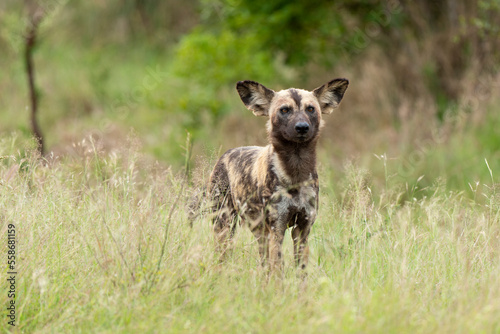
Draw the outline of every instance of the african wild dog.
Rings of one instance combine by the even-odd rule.
[[[269,261],[271,269],[281,267],[282,244],[286,228],[292,227],[295,261],[301,268],[305,268],[308,260],[308,235],[317,215],[319,186],[316,168],[316,146],[320,130],[323,124],[321,114],[330,114],[339,104],[348,86],[348,79],[335,79],[311,92],[292,88],[276,92],[254,81],[239,81],[236,87],[242,101],[256,116],[268,116],[267,130],[270,143],[267,147],[250,146],[232,149],[223,154],[216,164],[210,178],[208,193],[212,203],[214,229],[218,242],[218,247],[224,246],[233,234],[235,217],[239,216],[249,227],[259,242],[259,251],[263,264]]]

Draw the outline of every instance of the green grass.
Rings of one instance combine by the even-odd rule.
[[[363,333],[500,333],[500,200],[495,187],[476,195],[488,199],[478,202],[435,183],[429,196],[404,202],[395,201],[401,188],[376,186],[367,182],[366,173],[351,165],[339,176],[340,190],[324,181],[320,202],[320,212],[310,238],[311,253],[307,279],[303,281],[293,266],[289,233],[285,243],[285,266],[283,278],[270,277],[258,264],[257,246],[248,229],[240,228],[234,241],[233,250],[225,262],[219,264],[208,217],[201,217],[191,229],[184,210],[192,188],[183,186],[183,178],[168,167],[150,162],[129,143],[118,152],[105,155],[89,140],[75,145],[76,154],[53,160],[40,160],[30,150],[18,154],[19,143],[7,136],[1,140],[0,181],[1,235],[6,236],[7,223],[15,223],[18,237],[18,331],[29,333],[103,332],[108,333],[162,332],[167,333],[324,333],[328,332]],[[4,306],[7,301],[5,281],[2,281],[0,302]],[[207,173],[211,166],[200,166],[197,174]],[[4,319],[0,327],[2,332],[9,332]],[[329,180],[324,170],[320,178]]]

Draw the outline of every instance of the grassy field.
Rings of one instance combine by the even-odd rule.
[[[24,145],[11,137],[3,137],[0,144],[4,153],[0,162],[1,234],[6,237],[8,223],[16,226],[18,257],[17,306],[18,326],[14,330],[2,320],[2,332],[37,333],[95,332],[112,333],[158,332],[171,333],[321,333],[332,332],[355,333],[500,333],[500,196],[493,184],[495,176],[476,195],[480,201],[446,189],[441,182],[435,182],[428,197],[400,201],[401,196],[411,197],[411,191],[395,187],[380,187],[370,184],[367,172],[346,164],[338,189],[324,181],[321,191],[320,212],[311,236],[311,256],[307,279],[303,281],[293,266],[289,233],[285,242],[285,269],[282,278],[268,278],[266,271],[259,266],[256,243],[247,229],[238,229],[232,252],[225,262],[219,264],[208,218],[203,216],[190,228],[184,208],[193,188],[185,184],[183,175],[175,173],[167,166],[151,162],[140,153],[132,140],[118,152],[106,155],[91,139],[75,144],[76,155],[55,159],[40,159],[31,151],[19,152],[18,147]],[[6,305],[6,281],[2,280],[1,304]],[[211,166],[207,164],[195,170],[198,175],[207,174]],[[324,168],[319,175],[325,181],[331,179]]]
[[[7,325],[8,281],[2,278],[0,285],[1,333],[500,333],[500,186],[499,38],[500,7],[497,0],[405,1],[388,15],[387,9],[399,1],[316,1],[316,10],[306,1],[265,2],[176,0],[36,1],[45,14],[33,55],[40,124],[48,153],[40,158],[31,139],[29,94],[23,54],[29,1],[6,0],[0,3],[0,232],[2,264],[7,260],[8,233],[16,227],[16,328]],[[350,84],[339,110],[326,117],[318,147],[320,185],[320,210],[310,238],[311,256],[305,281],[293,266],[290,232],[285,239],[283,277],[272,277],[259,265],[256,241],[246,228],[238,229],[230,255],[221,264],[215,248],[209,216],[203,216],[190,226],[185,209],[192,194],[204,186],[216,158],[229,147],[266,144],[265,119],[255,117],[242,105],[234,86],[238,80],[254,79],[275,90],[293,87],[311,90],[337,77],[349,78]],[[303,61],[293,62],[291,57],[302,53]]]

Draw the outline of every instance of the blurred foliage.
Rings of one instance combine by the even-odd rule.
[[[217,87],[225,84],[235,82],[246,77],[256,77],[263,81],[269,81],[276,75],[271,55],[261,48],[259,37],[255,34],[240,36],[236,33],[231,31],[223,31],[219,36],[197,29],[182,39],[177,50],[174,66],[177,75],[188,77],[194,76],[198,79],[198,83],[205,85],[212,85]]]
[[[193,131],[202,126],[203,119],[200,114],[206,109],[216,120],[230,109],[227,103],[220,93],[222,86],[233,86],[237,81],[251,78],[265,82],[271,82],[276,75],[273,59],[269,53],[261,50],[257,35],[250,35],[240,36],[230,31],[223,31],[219,36],[206,32],[201,29],[196,29],[181,40],[177,48],[174,61],[172,65],[174,75],[186,79],[190,82],[179,96],[179,107],[190,116],[188,122],[184,124]]]
[[[210,27],[213,34],[221,34],[225,31],[234,31],[240,36],[246,36],[251,35],[257,37],[260,48],[273,55],[280,53],[285,54],[285,62],[293,64],[304,64],[314,56],[320,48],[327,49],[326,41],[338,40],[345,29],[341,17],[341,13],[334,8],[340,5],[325,1],[297,1],[293,2],[285,1],[238,1],[204,0],[202,17],[205,24]]]
[[[398,22],[391,16],[397,13],[397,6],[391,7],[383,1],[372,1],[368,0],[354,1],[327,1],[323,0],[305,1],[277,1],[203,0],[201,4],[201,19],[203,30],[218,38],[229,32],[244,40],[250,39],[258,45],[259,52],[266,52],[271,57],[275,58],[281,55],[286,64],[297,66],[303,66],[312,61],[319,62],[326,66],[330,66],[335,63],[336,58],[353,53],[361,46],[357,42],[360,38],[358,29],[351,34],[349,29],[354,27],[356,23],[367,24],[376,24],[385,26]]]

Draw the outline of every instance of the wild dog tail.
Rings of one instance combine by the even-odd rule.
[[[200,215],[204,212],[204,208],[206,200],[206,190],[198,188],[194,190],[188,201],[187,210],[190,227],[193,227],[194,223]]]

